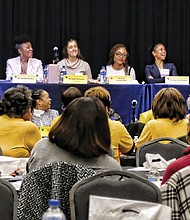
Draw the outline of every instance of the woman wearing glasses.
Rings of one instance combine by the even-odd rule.
[[[107,67],[106,66],[108,76],[112,75],[116,75],[120,76],[129,75],[132,77],[132,80],[136,80],[136,77],[134,68],[130,67],[128,64],[128,53],[125,45],[123,44],[115,44],[110,51],[109,57],[109,61]]]

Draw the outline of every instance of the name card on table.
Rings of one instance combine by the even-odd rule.
[[[65,75],[64,78],[64,83],[69,84],[87,84],[88,78],[87,80],[87,75]]]
[[[22,74],[13,74],[12,79],[12,83],[36,83],[36,75]]]
[[[109,84],[131,84],[132,82],[132,77],[130,76],[118,76],[112,75],[114,76],[109,76]]]
[[[165,79],[165,84],[187,84],[185,85],[189,84],[189,76],[166,76]]]

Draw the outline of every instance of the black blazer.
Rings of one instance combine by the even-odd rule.
[[[145,74],[147,83],[163,83],[165,82],[165,78],[161,78],[160,72],[156,64],[155,63],[151,65],[146,65],[145,70]],[[177,70],[174,64],[172,63],[164,63],[163,68],[164,69],[168,69],[170,70],[169,73],[170,76],[177,76]],[[152,79],[148,78],[151,76],[154,78]]]

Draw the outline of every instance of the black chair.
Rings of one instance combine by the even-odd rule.
[[[12,184],[7,181],[0,178],[0,196],[1,200],[0,205],[0,219],[3,220],[15,220],[17,219],[17,215],[18,199],[16,190],[12,185]]]
[[[158,138],[145,143],[139,148],[137,149],[136,154],[136,166],[143,166],[143,164],[146,160],[145,157],[146,153],[156,154],[160,154],[165,160],[169,160],[175,158],[177,159],[178,158],[182,156],[183,154],[184,149],[189,146],[187,144],[177,139],[168,137],[160,137],[162,138]],[[165,141],[169,142],[167,144],[159,142]]]
[[[72,188],[70,192],[70,202],[71,220],[87,220],[88,218],[89,196],[92,195],[117,198],[134,200],[147,201],[157,203],[161,203],[161,194],[159,189],[156,185],[141,177],[137,175],[123,171],[107,171],[88,178],[80,181],[75,184]]]
[[[128,166],[126,167],[134,166],[135,168],[136,164],[136,154],[134,152],[134,144],[132,148],[132,149],[124,155],[121,155],[120,158],[120,163],[122,167]],[[145,125],[144,123],[138,122],[132,122],[130,123],[125,125],[126,128],[129,133],[134,140],[134,138],[135,136],[139,137]]]
[[[0,150],[0,156],[3,156],[3,153],[1,147]]]

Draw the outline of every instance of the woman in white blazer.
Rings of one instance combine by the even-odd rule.
[[[36,75],[37,81],[38,82],[42,82],[43,80],[43,68],[41,60],[35,58],[31,58],[33,57],[33,51],[32,44],[30,40],[26,35],[21,35],[23,36],[19,36],[14,40],[16,40],[16,44],[15,47],[19,55],[18,57],[12,58],[7,60],[6,67],[6,80],[11,80],[13,74],[27,74]]]

